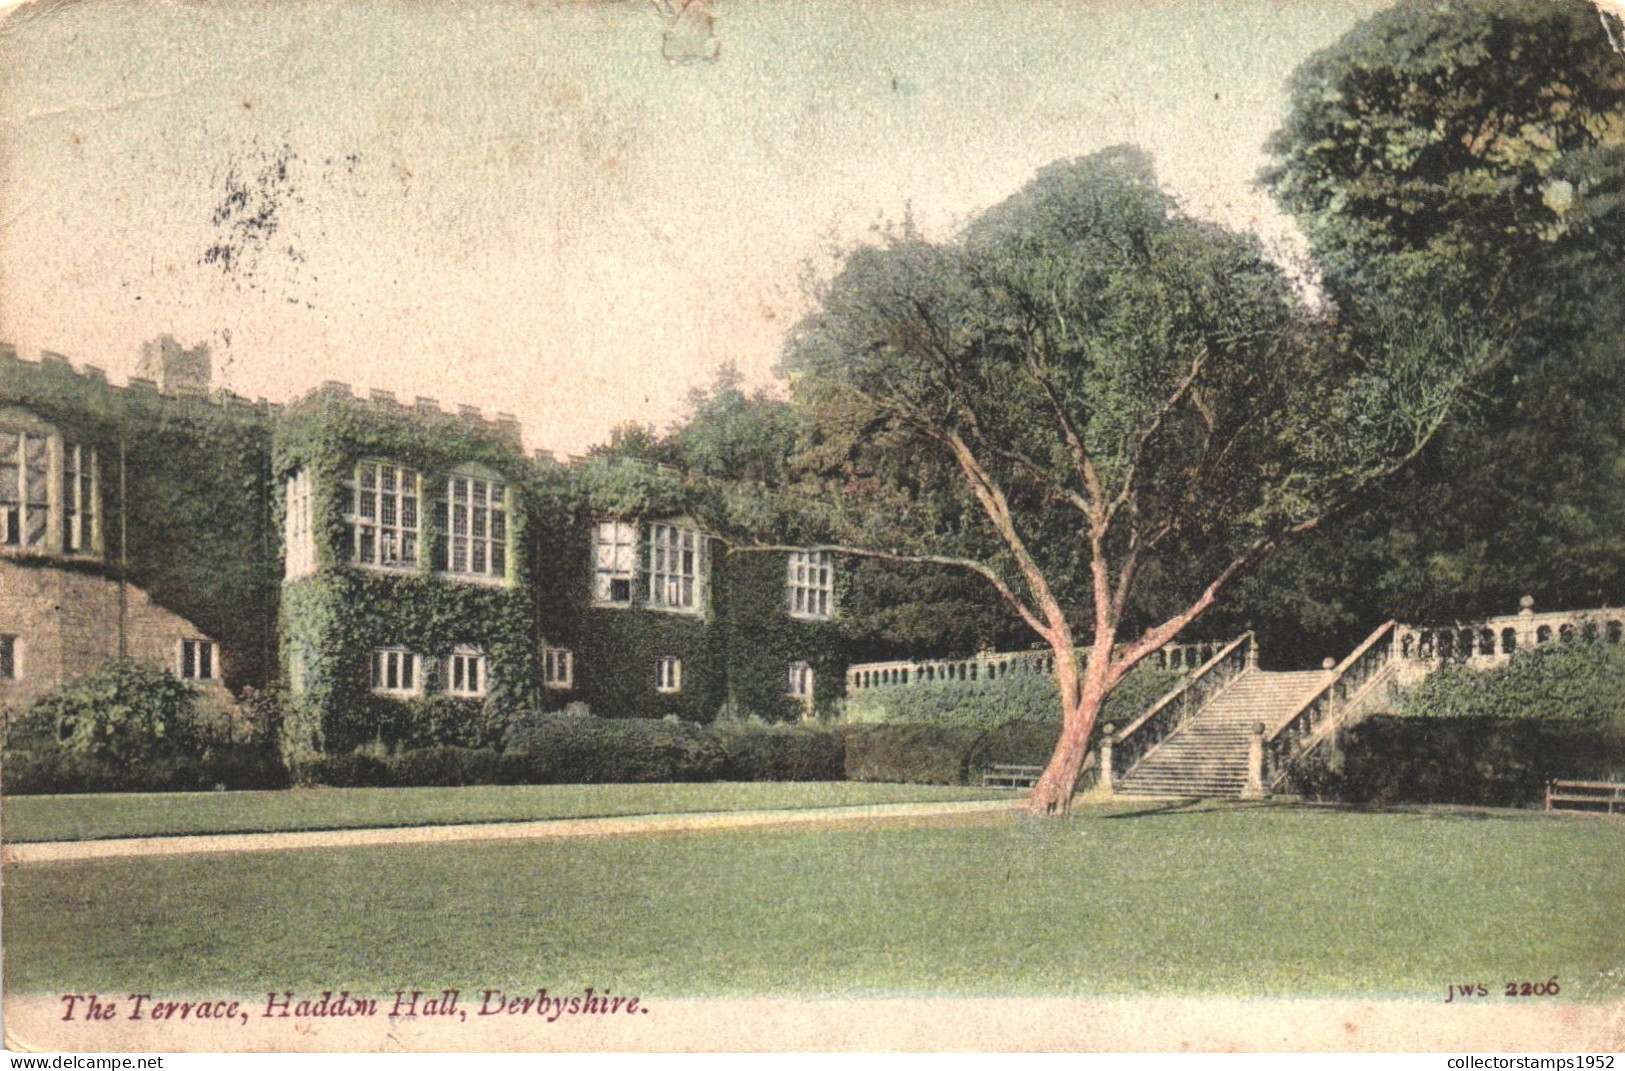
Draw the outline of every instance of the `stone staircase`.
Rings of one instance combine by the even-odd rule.
[[[1268,734],[1277,729],[1333,678],[1333,671],[1267,672],[1249,667],[1223,688],[1207,705],[1143,756],[1117,781],[1116,791],[1127,796],[1240,797],[1247,781],[1249,744],[1256,724],[1262,722]]]

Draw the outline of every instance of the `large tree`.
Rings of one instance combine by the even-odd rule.
[[[789,342],[786,365],[795,400],[815,414],[820,439],[813,454],[843,486],[840,500],[859,521],[857,542],[893,554],[961,564],[985,576],[1033,632],[1054,649],[1064,723],[1056,749],[1029,802],[1034,813],[1066,811],[1103,701],[1132,668],[1209,611],[1221,594],[1281,547],[1312,530],[1415,457],[1444,421],[1461,390],[1499,351],[1489,338],[1443,315],[1372,316],[1355,346],[1308,310],[1253,240],[1180,215],[1137,150],[1118,149],[1044,168],[1024,190],[986,212],[950,241],[929,242],[905,226],[883,246],[856,249]]]
[[[1288,118],[1270,146],[1275,158],[1265,181],[1312,241],[1329,298],[1355,326],[1364,308],[1410,302],[1466,320],[1494,318],[1513,345],[1507,360],[1482,383],[1471,418],[1451,421],[1427,454],[1355,524],[1290,556],[1253,605],[1259,613],[1286,588],[1354,617],[1384,612],[1445,618],[1504,608],[1526,591],[1551,604],[1591,605],[1625,598],[1625,313],[1625,64],[1598,9],[1581,0],[1405,2],[1365,22],[1295,72]]]

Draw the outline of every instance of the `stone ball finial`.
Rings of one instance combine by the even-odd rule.
[[[1116,729],[1115,725],[1111,723],[1107,723],[1104,727],[1103,732],[1107,737],[1111,737],[1115,735]]]
[[[1335,667],[1336,663],[1335,659],[1328,657],[1323,659],[1322,664],[1323,670],[1331,670]]]
[[[1526,594],[1520,598],[1519,603],[1521,609],[1520,612],[1524,614],[1529,614],[1533,612],[1534,600],[1533,596]]]

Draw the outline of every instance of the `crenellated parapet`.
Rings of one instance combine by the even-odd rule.
[[[488,418],[478,406],[458,405],[451,411],[442,408],[437,399],[420,396],[414,397],[410,404],[402,402],[393,390],[370,387],[363,397],[346,381],[326,380],[320,386],[289,403],[287,407],[290,412],[299,412],[321,407],[350,407],[392,420],[417,422],[427,428],[456,426],[516,450],[522,450],[522,427],[514,414],[499,412]]]
[[[36,361],[22,357],[12,343],[0,343],[0,396],[13,395],[20,399],[40,391],[62,395],[65,402],[74,400],[93,406],[125,400],[147,403],[208,405],[245,413],[268,415],[280,407],[263,399],[250,399],[224,389],[208,390],[206,346],[183,352],[194,365],[189,376],[146,357],[137,374],[128,377],[122,385],[112,382],[104,368],[90,364],[75,365],[71,359],[57,352],[41,350]]]

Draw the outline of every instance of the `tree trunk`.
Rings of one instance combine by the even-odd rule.
[[[1073,677],[1075,700],[1066,703],[1062,729],[1055,751],[1028,800],[1025,811],[1032,816],[1064,816],[1069,814],[1071,803],[1086,754],[1088,742],[1107,692],[1101,676],[1092,665],[1081,684]],[[1069,691],[1063,679],[1062,696],[1067,696]]]

